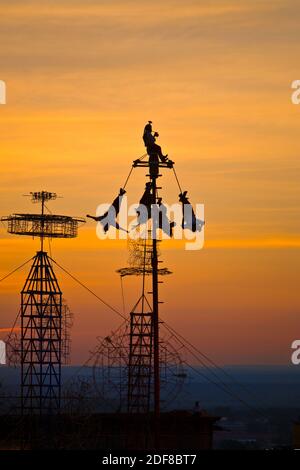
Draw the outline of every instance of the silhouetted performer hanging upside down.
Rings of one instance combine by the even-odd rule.
[[[138,218],[137,219],[138,223],[134,228],[140,225],[145,224],[152,216],[154,230],[158,228],[162,229],[167,235],[172,236],[173,232],[173,227],[175,226],[175,222],[170,222],[167,216],[167,210],[166,206],[162,202],[162,198],[158,198],[157,204],[153,195],[151,191],[151,182],[147,182],[146,185],[145,190],[140,200],[139,205],[136,210]]]
[[[101,216],[96,217],[89,215],[86,216],[96,221],[101,223],[103,227],[104,232],[106,233],[109,229],[111,226],[115,227],[119,230],[120,230],[124,231],[128,233],[128,231],[121,227],[119,225],[116,219],[119,213],[122,200],[123,196],[126,192],[124,189],[120,188],[119,194],[114,200],[107,212],[106,212]]]
[[[182,204],[182,210],[183,214],[182,223],[182,228],[191,230],[192,232],[201,231],[203,226],[204,226],[205,222],[199,219],[197,219],[192,206],[191,205],[187,197],[187,191],[183,191],[185,192],[179,194],[179,200]]]
[[[147,182],[145,188],[145,190],[139,202],[139,206],[136,208],[136,212],[138,216],[138,222],[137,226],[146,223],[147,221],[151,216],[151,208],[152,204],[155,204],[155,198],[152,193],[151,190],[151,182]]]
[[[167,216],[167,210],[166,206],[162,203],[162,198],[158,198],[159,216],[159,228],[163,230],[165,233],[171,237],[173,236],[173,229],[176,224],[174,221],[170,222]]]
[[[166,162],[168,158],[168,155],[164,155],[162,154],[162,150],[160,146],[156,144],[156,137],[159,137],[159,134],[156,132],[153,133],[152,128],[152,121],[148,121],[148,124],[145,125],[143,136],[143,140],[145,145],[147,149],[147,153],[150,155],[153,154],[158,155],[158,156],[162,162]]]

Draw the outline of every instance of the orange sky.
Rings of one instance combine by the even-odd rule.
[[[189,252],[168,244],[163,252],[164,263],[175,273],[162,285],[162,316],[217,362],[231,364],[254,363],[285,364],[290,362],[290,343],[300,335],[298,282],[300,273],[299,136],[300,107],[291,104],[291,82],[299,77],[299,2],[286,0],[262,1],[148,1],[12,0],[0,3],[0,78],[7,84],[7,105],[0,106],[1,172],[0,215],[37,209],[22,194],[43,189],[56,192],[65,197],[49,204],[52,211],[80,216],[95,212],[97,204],[111,201],[127,176],[132,160],[145,153],[140,134],[146,121],[151,118],[160,133],[160,143],[174,161],[183,188],[189,190],[191,201],[205,203],[205,249],[198,252]],[[120,282],[115,270],[127,264],[126,244],[113,243],[108,246],[96,238],[94,223],[88,222],[76,240],[51,242],[53,256],[108,301],[122,309]],[[96,343],[96,336],[106,335],[121,320],[57,271],[64,294],[75,316],[73,331],[73,363],[82,363]],[[0,277],[34,254],[39,242],[10,235],[0,226]],[[1,329],[11,326],[18,310],[19,293],[27,271],[26,269],[0,284]],[[129,196],[134,202],[143,190],[144,172],[137,169],[128,186]],[[140,292],[138,280],[125,280],[127,310],[131,307]],[[174,180],[166,173],[163,194],[166,202],[176,202],[178,193]]]

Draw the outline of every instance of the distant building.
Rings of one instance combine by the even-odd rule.
[[[0,449],[17,448],[21,447],[29,449],[59,448],[70,449],[108,449],[141,450],[154,449],[154,414],[103,413],[87,415],[55,415],[51,417],[43,416],[40,421],[38,416],[25,416],[22,423],[23,429],[15,423],[20,421],[18,416],[0,416]],[[214,428],[218,418],[206,414],[183,411],[160,413],[160,450],[171,450],[190,449],[199,450],[212,448]],[[26,436],[27,442],[21,441],[22,437]],[[7,435],[11,435],[11,442],[7,440]],[[1,424],[5,421],[5,426]]]

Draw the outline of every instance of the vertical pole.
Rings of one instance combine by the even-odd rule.
[[[41,252],[43,252],[44,242],[44,211],[45,197],[44,190],[42,193],[41,214],[42,218],[41,225],[42,230],[41,233]]]
[[[154,420],[155,442],[155,448],[159,448],[160,403],[160,381],[159,358],[159,323],[158,300],[158,264],[156,230],[156,225],[155,227],[155,231],[152,231],[152,241],[153,245],[152,260],[152,281],[153,303],[153,323],[154,357]],[[152,187],[153,202],[156,204],[157,194],[156,176],[150,171]]]
[[[39,416],[42,417],[43,407],[43,373],[44,369],[43,362],[43,351],[45,343],[44,338],[45,333],[43,330],[43,326],[44,304],[44,300],[43,296],[44,286],[43,280],[44,274],[43,257],[44,259],[44,210],[45,196],[44,191],[42,191],[41,210],[42,221],[41,222],[41,236],[40,241],[41,241],[40,264],[40,297],[39,320],[40,327],[39,336],[39,395]]]

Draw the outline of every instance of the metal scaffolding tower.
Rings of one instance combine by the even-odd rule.
[[[58,412],[60,408],[62,348],[62,294],[48,256],[44,251],[38,251],[35,257],[21,294],[21,405],[23,414],[31,413],[50,414]]]
[[[151,400],[151,389],[152,381],[151,379],[153,363],[152,357],[153,341],[153,317],[152,312],[146,312],[141,309],[141,311],[134,311],[130,313],[130,337],[129,354],[128,377],[128,412],[146,413],[149,412]]]
[[[40,237],[40,249],[33,258],[33,262],[21,293],[21,410],[23,415],[49,415],[58,413],[60,409],[61,387],[62,341],[63,337],[62,326],[63,305],[62,300],[62,293],[52,266],[51,260],[44,248],[44,238],[73,238],[77,236],[78,225],[85,222],[84,219],[45,213],[46,202],[57,198],[57,194],[44,191],[30,193],[32,202],[41,204],[41,214],[15,214],[1,218],[8,223],[8,232],[14,234],[36,236]]]

